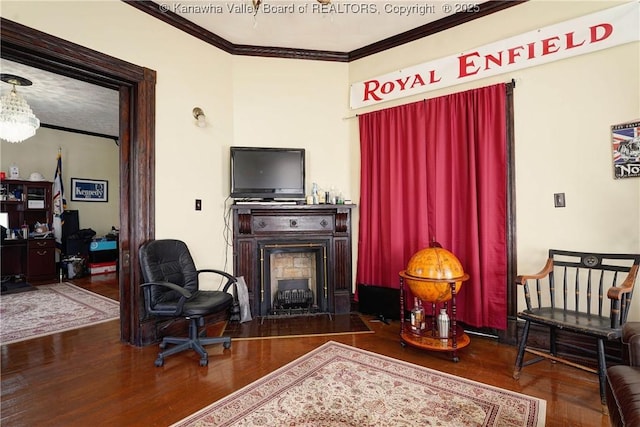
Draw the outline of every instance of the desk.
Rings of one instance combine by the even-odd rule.
[[[26,277],[26,281],[47,281],[56,279],[55,244],[54,238],[31,238],[27,240],[23,239],[6,239],[1,242],[2,260],[1,266],[3,276],[19,276]]]
[[[27,281],[42,281],[55,280],[57,275],[55,256],[56,247],[54,238],[30,238],[27,244]]]

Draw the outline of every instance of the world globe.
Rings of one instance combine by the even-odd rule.
[[[451,300],[451,283],[455,282],[455,290],[457,295],[463,282],[470,277],[465,273],[459,260],[454,254],[435,243],[430,247],[424,248],[417,252],[410,258],[406,270],[400,273],[413,294],[423,301],[439,303]]]

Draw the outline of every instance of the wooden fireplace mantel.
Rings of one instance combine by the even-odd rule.
[[[351,213],[355,205],[291,205],[269,204],[236,204],[232,206],[233,218],[233,243],[234,273],[236,277],[243,276],[247,284],[251,309],[253,316],[266,316],[261,294],[265,272],[263,272],[262,248],[289,245],[303,246],[307,244],[314,247],[322,245],[326,250],[326,276],[328,295],[326,311],[337,314],[348,313],[350,309],[352,281],[352,243]]]

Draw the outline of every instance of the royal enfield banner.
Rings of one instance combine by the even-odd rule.
[[[614,175],[616,179],[632,177],[640,177],[640,119],[634,121],[611,126]]]
[[[529,32],[460,53],[407,68],[352,84],[350,90],[350,107],[355,109],[493,76],[597,51],[640,40],[640,2],[633,2]]]

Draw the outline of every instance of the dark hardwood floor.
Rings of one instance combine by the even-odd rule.
[[[244,386],[326,342],[332,340],[477,381],[541,398],[547,401],[547,426],[609,426],[608,417],[602,413],[598,390],[597,376],[565,365],[543,362],[524,368],[519,382],[512,378],[516,349],[487,338],[472,336],[470,345],[459,352],[460,361],[454,364],[446,353],[429,352],[410,347],[403,348],[399,342],[399,321],[388,325],[363,316],[374,333],[343,335],[234,341],[230,350],[223,350],[222,345],[209,347],[209,367],[199,367],[197,354],[186,352],[167,358],[164,367],[156,368],[153,363],[158,349],[156,345],[138,348],[120,343],[118,320],[80,329],[2,346],[0,424],[6,426],[167,426]],[[75,284],[117,300],[118,292],[115,274],[109,274],[75,280]]]

